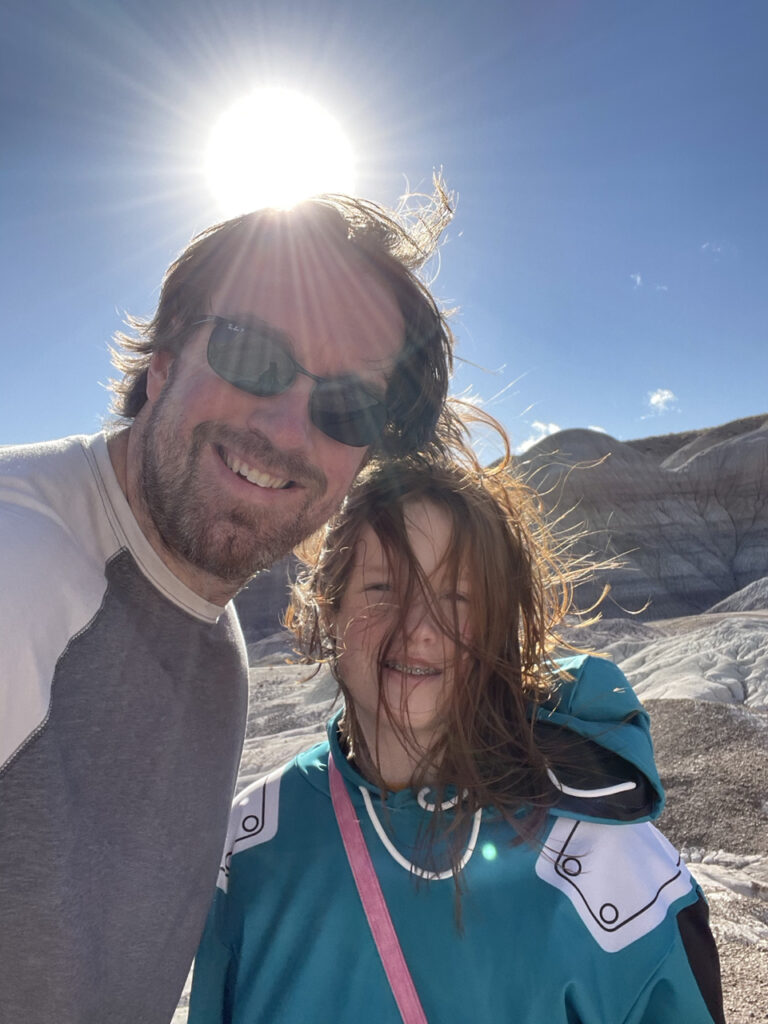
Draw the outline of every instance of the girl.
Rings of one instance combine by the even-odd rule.
[[[219,885],[196,962],[189,1024],[416,1022],[526,1022],[530,1024],[710,1024],[723,1021],[718,964],[703,896],[677,853],[649,822],[664,806],[645,713],[619,669],[604,659],[581,656],[551,662],[557,627],[569,607],[571,576],[558,563],[529,491],[501,467],[489,472],[410,460],[370,467],[362,474],[294,590],[288,619],[308,660],[329,661],[345,703],[329,723],[327,740],[246,790],[235,803]]]

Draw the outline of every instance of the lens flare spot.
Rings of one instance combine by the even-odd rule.
[[[482,856],[488,861],[492,861],[496,859],[498,855],[497,847],[492,843],[489,842],[484,844],[481,849]]]

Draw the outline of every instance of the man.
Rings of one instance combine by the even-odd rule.
[[[248,667],[231,597],[250,579],[327,521],[370,454],[425,449],[452,431],[443,408],[451,359],[451,335],[413,269],[429,255],[374,204],[327,196],[285,212],[261,211],[219,225],[200,235],[167,271],[155,317],[121,340],[115,407],[125,423],[113,433],[0,450],[0,525],[4,636],[0,658],[0,1020],[9,1024],[169,1021],[196,948],[215,881],[245,725]],[[438,194],[437,221],[450,214],[444,195]]]

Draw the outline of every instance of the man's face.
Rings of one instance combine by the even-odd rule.
[[[148,415],[142,438],[139,497],[150,534],[155,530],[165,556],[184,579],[192,569],[193,587],[200,572],[224,585],[220,596],[230,596],[257,571],[268,567],[322,525],[340,505],[369,449],[348,446],[325,435],[310,421],[308,403],[314,381],[300,373],[286,392],[272,397],[255,397],[222,380],[209,366],[205,355],[212,325],[197,326],[179,355],[155,354],[148,379]],[[355,373],[383,393],[404,340],[404,322],[392,292],[362,266],[328,245],[319,248],[295,243],[259,254],[237,265],[213,291],[209,311],[245,326],[255,318],[283,331],[292,340],[291,355],[307,370],[323,378]]]

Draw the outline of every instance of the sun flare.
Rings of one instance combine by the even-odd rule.
[[[205,158],[205,172],[210,190],[224,215],[231,216],[266,206],[286,208],[311,195],[321,192],[352,192],[354,188],[354,153],[339,124],[312,98],[290,90],[279,88],[261,88],[240,99],[222,114],[211,131]]]

